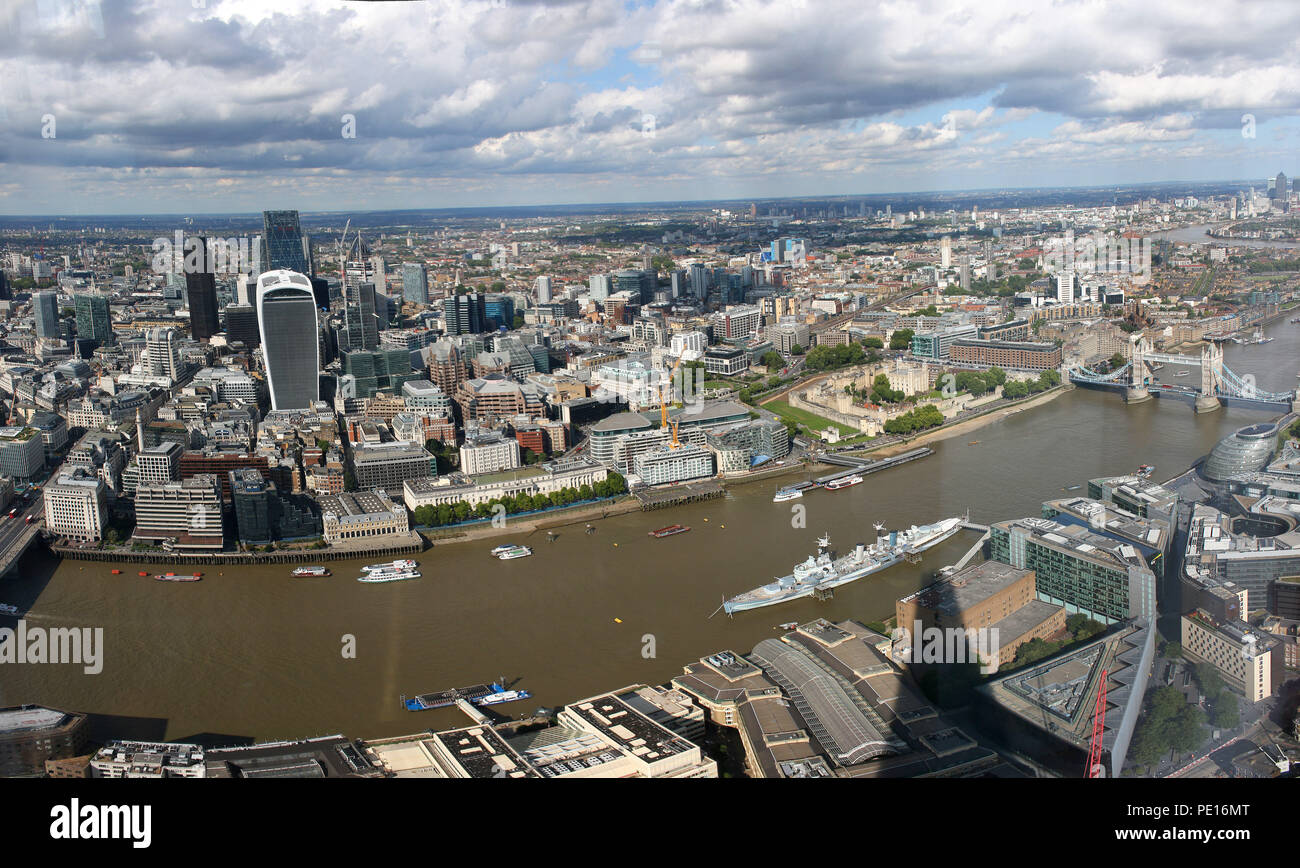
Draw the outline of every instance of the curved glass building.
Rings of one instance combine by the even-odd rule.
[[[304,274],[286,270],[263,272],[258,279],[256,297],[261,344],[266,364],[268,385],[273,410],[307,409],[319,396],[319,347],[316,303],[311,282]]]
[[[1203,475],[1209,480],[1220,482],[1238,473],[1259,471],[1267,465],[1273,454],[1279,427],[1272,423],[1261,423],[1242,428],[1219,441],[1209,455],[1202,468]]]

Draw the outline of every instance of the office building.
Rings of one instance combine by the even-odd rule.
[[[340,337],[340,349],[373,350],[378,347],[379,319],[375,309],[377,301],[374,283],[348,284],[344,293],[344,325]]]
[[[61,330],[59,318],[58,296],[56,292],[50,291],[36,292],[32,297],[36,336],[40,338],[50,340],[61,340]]]
[[[273,410],[307,409],[319,398],[319,351],[317,311],[311,286],[304,274],[283,270],[263,273],[258,279],[257,292],[258,301],[257,312],[262,349],[265,357],[267,378]]]
[[[1204,610],[1198,609],[1181,616],[1181,645],[1184,656],[1192,662],[1208,663],[1218,670],[1230,687],[1240,692],[1253,704],[1273,695],[1272,657],[1278,639],[1269,634],[1256,630],[1243,621],[1218,622]]]
[[[403,298],[405,302],[421,305],[427,305],[429,300],[426,267],[420,263],[406,263],[402,265],[403,288]]]
[[[1035,573],[1038,598],[1108,624],[1134,617],[1155,617],[1155,576],[1144,555],[1155,554],[1153,550],[1097,533],[1080,524],[1039,518],[1025,518],[997,523],[990,528],[989,550],[991,558],[1019,569],[1031,570]]]
[[[976,326],[972,324],[948,327],[941,330],[919,331],[912,336],[911,352],[914,357],[935,360],[948,359],[953,344],[960,339],[974,339],[977,332]]]
[[[475,293],[449,295],[444,301],[445,334],[454,336],[480,334],[488,330],[486,306],[486,296]]]
[[[466,441],[460,448],[460,471],[470,476],[493,473],[518,468],[520,463],[521,448],[517,439],[505,437],[497,433],[479,435],[467,435]]]
[[[74,296],[74,306],[78,338],[90,341],[93,347],[113,345],[115,340],[109,306],[107,297],[93,293],[79,293]]]
[[[37,429],[29,426],[0,426],[0,475],[23,481],[32,479],[43,471],[45,466],[45,450],[44,443]]]
[[[199,236],[190,236],[185,241],[186,248],[196,250],[199,259],[197,268],[190,268],[187,260],[185,275],[187,303],[190,315],[190,331],[193,338],[200,341],[206,340],[219,332],[218,309],[216,291],[214,265],[210,260],[211,252],[206,238]]]
[[[323,536],[330,543],[347,540],[389,535],[410,535],[409,517],[406,509],[402,504],[392,501],[383,491],[371,491],[319,496],[322,513]]]
[[[224,545],[221,486],[215,474],[199,474],[181,481],[143,484],[138,487],[135,497],[136,525],[133,538],[148,542],[173,541],[177,549],[220,551]]]
[[[136,457],[140,483],[163,483],[180,479],[180,458],[184,451],[183,447],[173,441],[142,449]]]
[[[354,474],[358,487],[362,489],[397,488],[407,479],[437,475],[436,460],[421,444],[405,442],[391,442],[368,446],[357,445],[352,448],[352,462]]]
[[[263,477],[262,472],[256,468],[242,468],[229,471],[229,481],[239,541],[245,544],[266,544],[273,540],[296,539],[320,535],[322,531],[321,519],[313,512],[306,498],[297,498],[280,494],[273,483]]]
[[[78,469],[74,472],[61,474],[55,481],[46,485],[43,494],[43,500],[46,529],[54,535],[82,541],[97,541],[102,539],[107,519],[107,488],[102,479]]]
[[[263,271],[277,271],[282,270],[294,272],[309,278],[312,273],[308,260],[306,244],[301,230],[298,211],[263,211],[264,222]]]
[[[1013,567],[997,561],[990,560],[970,565],[896,601],[896,625],[909,631],[913,645],[923,639],[918,630],[930,629],[995,630],[999,666],[1013,663],[1018,647],[1035,638],[1046,640],[1066,629],[1065,608],[1038,599],[1034,572]],[[894,647],[894,660],[913,659],[913,647]]]
[[[44,772],[46,761],[70,758],[79,755],[86,747],[89,735],[88,719],[86,715],[69,713],[36,705],[24,705],[0,708],[0,777],[7,778],[40,776]]]

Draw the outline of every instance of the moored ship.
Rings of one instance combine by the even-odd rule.
[[[391,570],[389,571],[373,571],[358,578],[358,581],[364,583],[386,583],[421,578],[422,574],[414,570]]]
[[[174,573],[154,575],[154,580],[168,582],[196,582],[201,581],[201,576],[197,574],[189,575],[178,575]]]
[[[296,567],[292,572],[293,577],[315,577],[330,576],[332,571],[322,566]]]
[[[657,538],[661,538],[692,530],[689,526],[684,526],[677,524],[672,525],[657,529],[649,532],[649,535]]]
[[[373,572],[389,570],[395,570],[414,569],[418,567],[417,561],[408,559],[403,559],[381,564],[368,565],[361,568],[363,572]]]
[[[910,555],[918,554],[956,534],[961,529],[962,519],[954,517],[932,524],[912,527],[899,532],[886,532],[883,524],[875,524],[878,534],[876,542],[870,545],[859,544],[845,556],[836,559],[831,552],[829,536],[824,534],[818,541],[818,553],[795,566],[791,574],[725,601],[722,607],[728,614],[782,603],[810,595],[819,590],[827,590],[843,585],[892,566]]]
[[[795,499],[802,498],[803,494],[802,489],[783,489],[777,491],[773,498],[773,503],[780,503]]]
[[[446,707],[454,704],[459,698],[476,705],[490,705],[530,698],[531,694],[525,690],[518,691],[508,690],[500,684],[495,682],[490,684],[479,684],[464,688],[446,690],[428,694],[418,695],[412,698],[403,698],[403,705],[409,711],[420,711]]]
[[[862,483],[864,480],[861,475],[856,474],[828,482],[823,486],[828,490],[836,490]]]

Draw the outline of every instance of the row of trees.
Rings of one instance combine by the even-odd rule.
[[[961,371],[954,374],[955,386],[958,392],[968,392],[973,396],[978,397],[1007,383],[1007,377],[1006,372],[995,366],[983,371]]]
[[[933,405],[928,404],[912,410],[886,422],[884,426],[885,433],[892,434],[908,434],[933,428],[943,424],[944,418],[941,412]]]
[[[816,346],[807,353],[806,364],[810,370],[819,371],[828,370],[863,363],[866,357],[863,347],[858,343],[849,343],[836,346]]]
[[[577,502],[611,497],[627,492],[626,480],[618,473],[610,473],[607,478],[592,485],[585,484],[578,488],[566,487],[548,495],[523,493],[495,499],[472,506],[465,501],[437,506],[423,506],[414,510],[414,520],[417,525],[435,527],[458,523],[474,519],[485,519],[497,514],[497,505],[503,507],[506,514],[514,514],[567,505]]]
[[[1052,370],[1042,372],[1036,380],[1027,381],[1007,381],[1003,387],[1003,397],[1010,399],[1016,399],[1039,393],[1058,386],[1061,382],[1059,372]]]

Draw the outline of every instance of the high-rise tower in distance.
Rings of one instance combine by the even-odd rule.
[[[189,236],[184,243],[184,249],[187,255],[185,273],[186,293],[190,316],[191,335],[196,340],[207,340],[220,331],[215,280],[214,264],[210,259],[212,251],[206,238],[201,236]],[[188,254],[192,251],[198,254],[192,259]],[[192,260],[195,267],[190,267]]]
[[[317,310],[310,280],[304,274],[282,269],[265,272],[259,277],[257,287],[257,311],[262,349],[266,363],[267,379],[273,410],[305,409],[318,399],[320,370]]]
[[[60,331],[58,297],[57,291],[40,291],[32,295],[35,321],[35,330],[38,337],[48,339],[60,339]]]
[[[263,211],[264,225],[263,269],[267,271],[278,270],[288,270],[310,277],[310,266],[308,260],[306,244],[301,230],[298,211]]]

